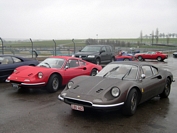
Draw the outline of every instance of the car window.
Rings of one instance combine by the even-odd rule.
[[[131,80],[135,80],[137,77],[138,67],[133,65],[117,64],[110,64],[108,65],[101,70],[96,76],[106,77],[113,78],[126,79]]]
[[[106,53],[106,50],[107,52],[106,47],[102,47],[101,51],[102,50],[104,50]]]
[[[111,52],[111,48],[108,46],[106,46],[107,51],[110,52]]]
[[[78,60],[72,59],[70,60],[69,61],[69,68],[72,68],[80,66],[79,65],[79,64]]]
[[[153,74],[150,66],[142,66],[143,71],[146,77],[151,77]]]
[[[11,57],[7,56],[5,57],[1,57],[0,61],[2,65],[3,64],[12,64],[13,62]]]
[[[86,46],[80,51],[85,52],[89,52],[87,51],[95,52],[99,52],[100,50],[100,46]]]
[[[52,68],[62,68],[63,65],[65,61],[64,59],[56,58],[48,58],[46,59],[37,65],[38,66]]]
[[[12,58],[15,63],[18,62],[22,62],[19,58],[13,57]]]
[[[158,74],[158,69],[154,67],[152,67],[152,70],[154,75]]]
[[[81,66],[85,66],[87,64],[83,61],[79,60],[79,65]]]

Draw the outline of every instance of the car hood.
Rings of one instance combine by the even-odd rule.
[[[100,53],[98,52],[94,52],[90,51],[88,52],[78,52],[74,55],[94,55]]]
[[[111,89],[112,87],[118,84],[119,84],[120,89],[122,85],[127,83],[128,81],[115,78],[106,78],[95,76],[96,77],[86,76],[82,76],[78,78],[77,77],[76,83],[72,88],[68,90],[69,92],[77,94],[80,94],[92,96],[97,96],[101,94],[102,93],[104,93]],[[74,83],[76,82],[73,79]],[[78,83],[77,80],[80,80]]]
[[[17,71],[12,74],[11,77],[13,76],[18,77],[28,78],[32,77],[36,75],[40,72],[44,73],[42,74],[48,73],[53,70],[50,68],[41,67],[35,66],[37,67],[31,66],[26,66],[28,67],[25,66],[23,67],[22,67],[18,70],[17,68]]]

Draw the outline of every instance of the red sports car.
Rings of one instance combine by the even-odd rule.
[[[134,61],[135,59],[134,55],[131,53],[129,53],[125,51],[121,51],[120,53],[119,51],[119,54],[115,56],[115,61]]]
[[[83,75],[87,75],[94,76],[102,69],[102,66],[91,63],[78,58],[66,56],[53,56],[46,59],[40,63],[36,66],[23,66],[16,68],[12,74],[6,79],[6,82],[11,82],[13,87],[22,88],[20,89],[35,88],[44,88],[49,92],[56,92],[59,88],[60,87],[65,85],[73,78],[77,76]]]
[[[168,54],[164,54],[164,53],[157,51],[158,52],[151,51],[149,51],[145,53],[139,53],[135,54],[135,58],[136,58],[140,61],[144,61],[145,59],[149,59],[154,60],[163,61],[168,58]]]

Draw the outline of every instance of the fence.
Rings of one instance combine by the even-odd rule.
[[[36,58],[36,56],[41,57],[45,57],[55,55],[65,55],[70,56],[81,49],[86,45],[86,40],[82,39],[73,40],[75,39],[69,40],[32,40],[31,38],[29,39],[4,39],[0,38],[1,42],[0,47],[0,53],[5,54],[10,54],[17,55],[25,57]],[[158,51],[176,51],[177,49],[177,47],[173,45],[164,45],[160,46],[156,45],[147,45],[133,42],[133,43],[128,42],[124,41],[119,41],[119,43],[112,43],[117,41],[106,41],[107,43],[111,43],[110,45],[113,45],[115,50],[115,53],[121,49],[122,50],[128,51],[130,48],[130,47],[134,47],[142,52],[151,50]],[[98,42],[100,42],[100,41],[99,39]],[[103,42],[103,40],[101,41],[102,42]]]

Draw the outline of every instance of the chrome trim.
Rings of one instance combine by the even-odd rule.
[[[119,106],[124,104],[124,102],[121,103],[108,105],[104,105],[92,104],[93,107],[114,107]]]
[[[62,101],[64,101],[64,98],[59,95],[58,94],[58,99]]]
[[[40,82],[42,83],[30,83],[32,84],[28,83],[20,83],[23,85],[42,85],[46,83],[44,82]]]
[[[104,108],[109,107],[114,107],[119,106],[124,104],[124,102],[119,103],[117,104],[103,105],[99,104],[95,104],[89,101],[85,100],[78,99],[69,97],[64,97],[66,98],[75,100],[80,101],[86,102],[89,103],[94,107],[100,107]],[[64,100],[64,98],[59,95],[58,98],[60,99],[61,98],[63,102]]]

